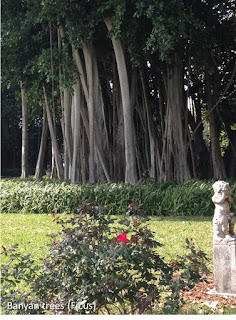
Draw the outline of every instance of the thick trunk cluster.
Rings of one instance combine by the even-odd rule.
[[[182,182],[190,178],[189,170],[187,160],[187,155],[186,144],[184,143],[183,128],[182,116],[183,110],[183,101],[182,92],[183,88],[182,81],[182,68],[180,60],[176,53],[173,60],[173,66],[168,66],[167,71],[167,107],[168,111],[167,126],[168,124],[167,133],[167,138],[168,142],[167,147],[168,170],[172,171],[167,173],[169,178],[170,177],[179,182]]]
[[[62,83],[67,71],[65,65],[59,63],[58,68],[59,81],[57,87],[58,94],[57,107],[60,111],[61,117],[61,128],[63,144],[59,144],[59,136],[56,132],[55,104],[52,91],[52,99],[43,88],[44,107],[42,135],[35,175],[36,180],[43,176],[43,167],[48,127],[52,144],[52,167],[55,163],[56,176],[62,180],[68,180],[74,183],[78,181],[124,181],[128,183],[134,183],[144,176],[161,182],[174,180],[178,182],[183,182],[191,178],[209,178],[209,161],[210,157],[203,136],[203,126],[199,126],[202,120],[200,98],[196,99],[192,106],[193,112],[188,109],[189,92],[184,92],[183,79],[187,77],[178,53],[173,53],[171,64],[163,64],[163,71],[153,71],[149,60],[134,71],[126,61],[127,56],[122,42],[113,35],[111,37],[112,52],[108,57],[97,50],[93,43],[83,43],[79,49],[72,43],[68,43],[71,60],[78,72],[74,72],[74,81],[73,86],[67,88]],[[219,133],[215,119],[214,105],[216,101],[217,94],[212,94],[213,90],[214,79],[206,75],[205,84],[207,106],[210,112],[209,117],[211,144],[211,156],[215,178],[222,178],[226,176],[219,143]],[[65,27],[60,26],[58,32],[58,46],[59,54],[65,44],[62,40],[65,36]],[[112,23],[109,17],[104,21],[108,31],[112,33]],[[22,97],[22,110],[25,110],[25,101]],[[190,72],[189,67],[187,80]],[[27,145],[24,139],[24,146]]]
[[[122,46],[120,41],[116,39],[113,34],[112,38],[112,42],[115,54],[119,79],[121,93],[122,105],[124,124],[124,133],[125,155],[125,182],[137,182],[137,177],[136,164],[134,136],[133,115],[133,110],[130,97],[130,93],[128,77],[125,59]],[[112,28],[111,20],[108,17],[105,22],[109,32]]]

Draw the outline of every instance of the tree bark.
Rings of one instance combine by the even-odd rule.
[[[172,137],[173,147],[173,155],[172,153],[174,164],[174,177],[177,182],[182,182],[189,179],[190,175],[187,160],[187,156],[186,147],[184,143],[183,130],[182,118],[181,116],[183,100],[182,93],[183,88],[182,85],[182,73],[181,62],[179,58],[175,52],[173,61],[173,65],[167,67],[167,103],[169,104],[170,120],[170,128]]]
[[[28,106],[27,101],[25,95],[25,89],[22,82],[20,82],[21,90],[22,110],[22,144],[21,163],[21,178],[24,179],[28,177],[28,148],[29,144],[28,131]]]
[[[63,180],[63,169],[62,162],[59,150],[57,141],[54,130],[53,123],[51,116],[50,111],[48,104],[45,88],[43,86],[44,99],[46,112],[47,114],[48,124],[51,138],[54,151],[55,155],[56,166],[57,170],[57,175],[60,180]]]
[[[83,92],[87,106],[89,106],[88,105],[90,101],[91,104],[91,100],[89,101],[89,91],[86,78],[84,69],[80,56],[79,52],[72,44],[72,49],[74,61],[77,68],[79,72],[79,75],[83,90]],[[105,162],[103,149],[102,147],[101,138],[99,134],[98,129],[96,125],[94,125],[94,150],[98,153],[98,157],[100,161],[102,167],[107,180],[110,181],[110,179],[109,170],[108,170]],[[90,133],[89,132],[89,120],[85,109],[83,104],[81,104],[81,115],[85,128],[86,134],[89,140]],[[85,168],[83,165],[83,171],[81,167],[81,169],[83,172],[83,177],[85,177]],[[89,65],[88,67],[87,65],[86,71],[88,72]],[[86,49],[84,46],[85,51],[85,55],[87,54]],[[96,122],[96,118],[92,121]]]
[[[149,176],[151,179],[155,179],[156,175],[155,160],[155,143],[151,121],[152,121],[148,103],[146,90],[144,80],[142,73],[141,74],[141,79],[143,94],[144,98],[144,102],[147,116],[147,121],[149,138],[150,150],[150,159],[149,172]]]
[[[79,53],[79,52],[72,44],[72,49],[74,61],[76,65],[79,72],[80,78],[82,85],[85,98],[87,105],[89,100],[88,95],[89,97],[88,91],[86,79],[84,70]]]
[[[198,129],[195,133],[193,137],[190,135],[189,140],[192,139],[192,143],[193,151],[195,162],[197,178],[202,179],[207,179],[212,177],[212,170],[209,169],[209,152],[207,148],[206,143],[203,137],[203,132],[204,128],[202,124],[201,124]],[[198,98],[195,98],[194,103],[196,115],[196,122],[193,115],[188,111],[189,113],[188,118],[189,124],[191,128],[191,131],[194,132],[196,127],[202,120],[202,116],[200,103]],[[189,144],[191,146],[190,141]]]
[[[71,118],[71,99],[70,94],[68,89],[65,89],[63,94],[64,100],[64,104],[63,102],[64,108],[64,133],[65,137],[64,141],[65,145],[64,166],[64,178],[67,180],[71,179],[70,178],[70,172],[72,161],[73,154],[72,145],[72,137]]]
[[[123,49],[120,41],[116,39],[113,34],[112,38],[112,42],[115,54],[118,72],[121,92],[123,112],[124,122],[124,127],[125,149],[125,161],[126,159],[125,168],[125,182],[129,182],[133,183],[137,182],[137,173],[135,152],[134,137],[133,112],[130,99],[130,95],[128,77],[127,71]],[[105,23],[109,32],[112,28],[112,24],[110,18],[106,18]]]
[[[95,141],[96,151],[98,154],[99,159],[103,169],[105,175],[107,180],[109,181],[111,180],[109,174],[107,167],[105,163],[104,157],[101,150],[102,150],[102,145],[101,147],[102,142],[101,142],[97,128],[95,126]],[[89,140],[89,124],[88,117],[84,104],[82,103],[80,108],[81,116],[87,137]],[[83,138],[82,139],[83,141]],[[82,166],[82,163],[81,164]]]
[[[81,99],[81,92],[79,80],[77,80],[74,86],[74,101],[72,105],[73,105],[73,117],[72,122],[74,118],[73,127],[73,155],[71,173],[71,182],[73,183],[77,181],[79,181],[80,177],[79,170],[79,151],[81,143],[80,141],[81,121],[80,111]]]
[[[96,53],[93,46],[91,48],[93,60],[93,70],[94,92],[94,123],[95,129],[94,127],[95,141],[95,154],[97,155],[96,159],[97,171],[96,176],[99,181],[105,181],[105,179],[110,180],[110,172],[106,174],[102,162],[107,163],[108,156],[109,150],[108,136],[106,125],[103,96],[99,77],[98,72],[98,67]],[[101,148],[97,148],[97,141],[96,137],[100,137],[99,141],[102,141]],[[103,155],[101,159],[101,157],[101,151]],[[107,171],[107,165],[105,165],[106,169]]]
[[[87,73],[88,93],[88,106],[89,128],[89,177],[89,181],[91,182],[95,182],[95,163],[94,142],[94,92],[93,71],[93,66],[92,51],[90,45],[84,44],[83,47],[86,69]]]
[[[80,155],[81,169],[81,173],[82,181],[85,182],[86,180],[86,164],[87,162],[85,156],[85,146],[86,134],[85,130],[86,131],[84,126],[83,125],[81,134],[82,136],[81,150]]]
[[[125,161],[124,138],[124,120],[122,108],[120,89],[118,76],[116,63],[114,54],[113,53],[112,66],[112,70],[113,80],[112,78],[113,88],[112,100],[111,102],[113,107],[112,112],[112,117],[111,126],[110,130],[112,138],[112,145],[111,149],[113,169],[113,180],[124,181],[125,179]],[[108,82],[108,87],[110,91],[110,85]]]
[[[45,104],[43,107],[43,121],[41,138],[40,147],[37,161],[35,173],[35,179],[38,180],[42,178],[43,174],[43,169],[45,154],[47,140],[48,130],[47,116],[45,108]]]
[[[72,162],[72,153],[73,155],[72,146],[72,137],[71,118],[71,97],[68,89],[65,89],[64,92],[64,112],[65,130],[65,135],[68,152],[68,155],[70,163]]]
[[[219,139],[219,135],[220,133],[218,129],[217,131],[216,120],[216,109],[212,110],[213,107],[216,101],[216,89],[214,85],[214,83],[215,79],[212,79],[208,73],[207,71],[205,74],[206,88],[207,104],[209,112],[210,110],[209,117],[210,130],[211,148],[212,161],[213,169],[213,175],[215,179],[226,178],[226,173],[223,161],[221,154]]]
[[[172,124],[172,117],[170,107],[171,106],[167,103],[166,117],[165,130],[163,145],[162,155],[161,166],[161,173],[163,169],[163,163],[165,166],[164,175],[164,181],[172,181],[174,178],[173,157],[174,152],[173,148],[174,142],[173,144]]]

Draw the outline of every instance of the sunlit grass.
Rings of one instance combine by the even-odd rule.
[[[167,261],[178,259],[178,255],[183,256],[186,252],[186,240],[187,238],[194,243],[195,247],[199,250],[201,250],[207,254],[209,261],[209,267],[212,271],[213,255],[212,241],[213,235],[213,230],[212,225],[211,218],[195,217],[182,218],[174,217],[167,217],[163,218],[152,218],[148,223],[150,229],[154,232],[156,239],[164,245],[158,249],[160,253],[165,259]]]
[[[158,248],[160,255],[163,256],[166,261],[175,260],[186,253],[186,238],[193,241],[197,249],[204,251],[207,255],[209,259],[209,268],[212,269],[212,227],[210,218],[197,218],[163,217],[155,218],[151,217],[147,224],[154,233],[156,240],[163,244],[163,246]],[[38,260],[45,257],[49,250],[48,244],[53,240],[47,235],[55,234],[60,230],[60,226],[55,223],[51,214],[2,214],[1,219],[1,244],[7,247],[8,246],[18,243],[19,245],[19,250],[24,254],[30,254],[35,255],[36,260]]]
[[[45,214],[38,215],[36,214],[1,214],[1,245],[7,247],[15,244],[19,244],[19,250],[23,255],[30,254],[34,255],[36,260],[38,260],[45,257],[49,250],[48,244],[52,241],[48,236],[50,234],[56,234],[60,230],[60,226],[53,222],[53,219],[51,215]],[[5,260],[3,255],[2,260],[3,261]]]

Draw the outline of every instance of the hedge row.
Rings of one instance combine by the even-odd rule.
[[[156,215],[160,216],[164,215],[173,216],[213,216],[214,206],[211,200],[213,193],[212,187],[213,181],[201,181],[191,180],[181,184],[173,183],[165,183],[161,184],[148,180],[141,180],[136,185],[121,183],[96,183],[72,184],[56,180],[44,179],[40,181],[35,181],[32,179],[25,180],[15,179],[2,179],[2,191],[1,204],[2,212],[10,213],[51,213],[74,212],[78,205],[84,202],[91,202],[95,205],[101,205],[107,207],[112,214],[122,214],[126,212],[129,203],[134,202],[137,204],[142,204],[142,210],[145,215]],[[236,200],[236,181],[230,181],[231,191],[232,195]]]

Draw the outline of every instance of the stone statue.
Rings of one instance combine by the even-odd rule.
[[[222,240],[222,238],[236,238],[234,230],[235,219],[232,212],[230,212],[230,205],[232,204],[233,200],[231,196],[230,191],[229,184],[223,181],[216,181],[213,185],[214,194],[212,200],[215,205],[215,209],[214,213],[213,222],[214,240]]]

